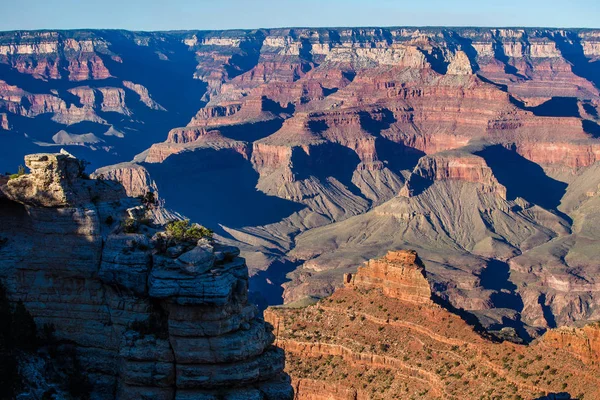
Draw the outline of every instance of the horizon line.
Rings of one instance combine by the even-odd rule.
[[[529,29],[582,30],[600,30],[600,27],[585,27],[543,26],[526,26],[522,25],[510,26],[488,26],[466,25],[391,25],[387,26],[367,25],[362,26],[359,25],[355,26],[280,26],[252,28],[235,28],[213,29],[192,28],[172,29],[158,29],[154,30],[122,28],[45,28],[23,29],[11,29],[5,30],[0,28],[0,33],[34,32],[89,31],[122,31],[133,32],[156,33],[185,32],[228,32],[243,31],[247,32],[265,30],[304,29],[395,29],[402,28],[425,29],[455,29],[459,28],[464,29]]]

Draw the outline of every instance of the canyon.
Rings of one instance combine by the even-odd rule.
[[[430,294],[475,318],[485,330],[514,329],[518,338],[527,343],[556,328],[577,329],[579,323],[599,320],[598,276],[599,234],[597,230],[600,148],[600,31],[591,29],[449,28],[305,28],[211,31],[137,32],[103,30],[0,32],[0,170],[16,172],[25,154],[63,149],[90,162],[95,180],[119,183],[127,195],[136,197],[152,191],[160,201],[154,216],[164,223],[177,214],[212,228],[219,243],[239,248],[249,267],[250,299],[262,309],[274,304],[307,305],[332,294],[364,261],[385,255],[390,250],[416,250],[427,271]]]

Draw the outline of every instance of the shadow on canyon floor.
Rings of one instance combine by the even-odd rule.
[[[566,191],[567,184],[548,177],[540,166],[526,159],[514,151],[507,149],[500,145],[494,145],[486,148],[476,154],[484,158],[499,182],[507,188],[507,198],[512,201],[517,197],[521,197],[529,202],[551,210],[555,211]]]
[[[593,83],[598,88],[600,88],[600,61],[596,60],[591,60],[586,57],[581,41],[581,39],[575,32],[570,32],[563,36],[559,34],[555,34],[551,37],[556,43],[563,57],[572,64],[572,69],[575,74]]]
[[[510,96],[511,103],[524,110],[532,112],[535,116],[554,117],[569,117],[580,118],[580,113],[578,107],[578,99],[573,97],[554,97],[535,107],[529,107],[514,97]]]
[[[287,260],[285,261],[278,261],[270,265],[266,271],[261,271],[250,278],[251,297],[253,301],[259,308],[262,311],[270,306],[282,305],[284,301],[283,296],[284,290],[282,285],[291,280],[287,278],[287,274],[297,269],[303,263],[299,262],[292,262]]]
[[[557,326],[556,320],[551,308],[546,302],[546,294],[542,293],[539,298],[538,301],[539,304],[542,309],[543,315],[549,328],[556,328]]]
[[[483,288],[496,291],[491,297],[494,307],[514,309],[516,311],[521,312],[523,308],[523,303],[519,294],[515,292],[517,287],[514,283],[510,281],[510,268],[507,263],[497,260],[490,260],[486,268],[480,273],[480,282]]]
[[[258,226],[276,222],[304,208],[301,204],[264,194],[255,188],[258,178],[258,174],[247,160],[233,150],[200,149],[170,156],[161,164],[144,164],[156,182],[160,194],[166,201],[167,206],[212,229],[223,235],[228,235],[219,227],[222,225],[233,228],[239,228],[247,226]]]
[[[412,171],[417,164],[419,159],[426,154],[421,151],[393,141],[383,136],[382,131],[389,129],[397,120],[389,109],[382,109],[377,116],[379,118],[374,118],[370,113],[364,112],[359,113],[361,127],[376,137],[375,144],[375,148],[378,159],[383,162],[390,170],[397,174],[405,170]]]
[[[312,148],[309,154],[300,148],[294,148],[292,156],[293,171],[296,179],[301,180],[306,179],[312,176],[324,182],[331,177],[336,179],[347,187],[354,194],[362,197],[360,191],[352,182],[352,175],[361,161],[355,151],[336,143],[329,142]]]
[[[520,319],[520,314],[523,310],[524,304],[520,295],[517,291],[517,287],[510,279],[510,268],[508,263],[498,260],[493,259],[488,261],[487,266],[480,274],[480,280],[481,286],[485,289],[493,290],[495,292],[489,297],[494,308],[515,310],[518,314],[516,319],[502,318],[502,323],[497,326],[491,326],[487,329],[494,330],[499,330],[505,327],[509,327],[513,328],[521,339],[528,343],[533,339],[529,332],[525,329],[525,325]]]

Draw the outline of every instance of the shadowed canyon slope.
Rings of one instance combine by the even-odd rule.
[[[0,135],[2,168],[15,170],[23,154],[42,147],[61,146],[93,162],[97,176],[119,180],[130,196],[155,191],[165,206],[214,229],[221,241],[240,247],[247,261],[260,305],[306,301],[332,293],[344,273],[353,272],[361,262],[392,249],[417,249],[429,272],[430,289],[437,297],[476,316],[487,329],[511,326],[527,341],[549,328],[600,318],[597,278],[600,234],[596,228],[600,152],[599,83],[600,34],[599,30],[436,28],[301,28],[245,31],[144,33],[119,31],[15,32],[0,34]]]
[[[271,327],[262,320],[255,305],[248,302],[248,269],[237,248],[220,244],[208,237],[177,235],[157,222],[161,210],[126,195],[121,184],[100,179],[92,180],[84,176],[81,162],[67,152],[28,155],[24,160],[31,173],[9,179],[0,176],[0,301],[18,304],[32,321],[30,325],[23,324],[24,316],[7,321],[4,307],[2,313],[0,398],[51,399],[224,399],[291,400],[293,395],[289,380],[283,373],[284,353],[272,345],[274,338]],[[24,332],[32,338],[27,349],[14,355],[11,342],[4,340],[7,331]],[[10,382],[10,355],[18,366],[18,379]],[[7,393],[12,385],[15,393]]]

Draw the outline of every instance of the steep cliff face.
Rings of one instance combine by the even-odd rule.
[[[462,318],[446,309],[432,293],[427,271],[414,251],[390,251],[383,258],[367,261],[356,273],[344,276],[344,287],[336,290],[333,295],[305,308],[269,308],[264,316],[276,329],[276,343],[287,352],[286,369],[291,376],[297,399],[328,399],[453,398],[476,399],[482,396],[493,398],[537,398],[554,393],[570,394],[573,398],[594,398],[598,396],[597,377],[597,354],[592,352],[597,329],[592,326],[579,329],[549,331],[539,342],[527,346],[494,340],[492,336],[479,334]],[[502,338],[514,337],[514,331],[506,329],[495,334]]]
[[[292,399],[292,390],[282,372],[284,360],[282,351],[271,345],[274,339],[270,326],[258,317],[256,307],[248,303],[248,269],[238,249],[187,233],[182,236],[173,236],[145,218],[152,217],[152,210],[146,210],[137,199],[127,197],[123,188],[114,181],[103,179],[84,179],[82,164],[68,153],[31,155],[24,160],[31,173],[9,180],[0,180],[0,220],[2,224],[0,254],[0,276],[11,301],[21,300],[39,327],[52,326],[54,339],[66,348],[72,348],[91,388],[92,398],[215,399],[227,396],[262,399]],[[30,388],[39,398],[45,388]]]
[[[431,300],[431,291],[428,282],[424,279],[424,267],[416,252],[405,251],[403,252],[389,252],[383,259],[370,260],[363,266],[359,267],[357,273],[353,274],[349,273],[344,276],[345,286],[355,288],[360,288],[368,290],[373,289],[381,289],[383,294],[387,297],[410,302],[419,303],[425,303],[429,304]]]
[[[566,350],[572,353],[588,363],[598,362],[600,359],[600,332],[598,324],[594,323],[585,326],[581,328],[560,328],[551,330],[546,333],[540,342],[552,348],[557,348]]]
[[[92,177],[97,178],[117,181],[122,185],[128,197],[139,197],[145,195],[149,190],[159,196],[156,184],[151,178],[149,172],[142,166],[126,163],[114,165],[108,168],[104,168],[96,170]]]
[[[438,153],[421,158],[409,178],[409,180],[399,194],[408,197],[415,194],[415,191],[420,192],[425,182],[444,181],[458,181],[469,182],[479,184],[479,193],[494,193],[506,200],[507,191],[506,187],[499,183],[492,170],[483,157],[473,153],[479,150],[478,146],[467,147]]]
[[[59,79],[66,75],[70,81],[98,80],[105,79],[111,76],[99,54],[112,55],[108,48],[108,42],[97,35],[91,33],[78,38],[66,38],[57,32],[14,32],[3,35],[0,47],[0,55],[2,62],[8,64],[22,73],[31,75],[39,79]],[[67,65],[60,65],[64,61]]]

